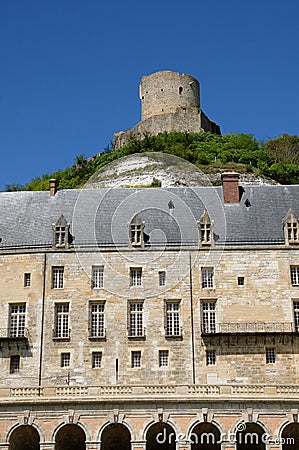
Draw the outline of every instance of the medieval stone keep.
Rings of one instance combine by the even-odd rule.
[[[237,173],[222,175],[222,188],[209,186],[188,188],[57,190],[53,179],[50,192],[17,192],[0,194],[1,229],[0,264],[1,326],[0,448],[6,450],[131,450],[287,450],[299,448],[298,402],[299,282],[298,186],[240,186]]]
[[[117,148],[127,143],[130,138],[134,137],[141,140],[145,134],[154,135],[165,131],[208,132],[220,134],[220,127],[208,118],[203,112],[200,107],[200,89],[199,82],[192,76],[169,71],[161,71],[142,77],[139,89],[139,96],[141,101],[142,113],[142,121],[130,130],[115,133],[114,138],[114,146]]]

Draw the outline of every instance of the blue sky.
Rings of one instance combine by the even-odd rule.
[[[73,164],[75,157],[81,153],[90,156],[100,152],[113,138],[113,132],[130,128],[140,121],[140,105],[138,95],[138,87],[141,77],[159,70],[171,70],[194,75],[201,82],[201,105],[206,114],[220,125],[223,133],[234,132],[252,133],[259,139],[274,138],[284,133],[299,134],[298,112],[299,102],[299,29],[298,25],[299,5],[297,0],[241,0],[213,1],[191,0],[184,2],[174,0],[128,1],[74,0],[0,0],[0,139],[1,161],[0,189],[11,183],[23,184],[35,177]]]

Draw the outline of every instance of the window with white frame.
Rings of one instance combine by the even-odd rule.
[[[12,374],[19,373],[20,367],[20,356],[18,355],[14,355],[10,357],[10,374]]]
[[[202,332],[205,333],[215,333],[216,331],[216,302],[214,301],[202,301],[201,304],[201,314]]]
[[[211,245],[212,243],[212,223],[208,214],[206,210],[205,210],[202,215],[201,219],[197,222],[200,232],[200,236],[201,244],[204,245]]]
[[[213,267],[202,267],[201,270],[201,282],[202,288],[213,288],[214,286],[214,271]]]
[[[169,351],[167,350],[159,350],[159,367],[168,367],[169,365]]]
[[[94,289],[97,288],[102,288],[104,283],[104,267],[102,266],[95,266],[93,267],[92,268],[92,286]]]
[[[210,366],[211,365],[215,365],[216,363],[216,351],[214,350],[207,350],[206,353],[206,365]]]
[[[60,266],[61,267],[52,267],[52,288],[55,289],[62,289],[64,286],[64,267]]]
[[[299,286],[299,266],[291,266],[290,269],[291,278],[291,282],[293,286]]]
[[[30,287],[31,283],[31,273],[25,273],[24,276],[24,287]]]
[[[12,337],[24,337],[25,333],[26,308],[26,303],[21,303],[23,304],[11,304],[10,307],[9,331],[9,336]]]
[[[96,352],[92,352],[92,368],[101,368],[102,364],[102,352],[100,351],[94,351]]]
[[[140,368],[141,366],[141,351],[132,351],[131,354],[131,367],[134,368]]]
[[[294,320],[295,331],[298,332],[299,330],[299,300],[297,301],[293,301]]]
[[[129,336],[132,337],[141,337],[144,335],[143,320],[143,302],[134,301],[130,301],[129,304]]]
[[[104,338],[105,336],[105,315],[104,317],[105,311],[104,312],[105,306],[104,302],[94,302],[90,304],[90,337],[95,338]]]
[[[181,334],[180,319],[180,302],[178,301],[166,301],[165,308],[166,306],[166,336],[180,336]]]
[[[290,208],[287,214],[283,220],[285,239],[286,244],[299,244],[299,223],[298,219],[294,216],[293,210]]]
[[[273,364],[277,361],[276,360],[275,348],[266,348],[266,364]]]
[[[64,353],[61,353],[61,367],[70,367],[70,353],[66,352],[62,352]]]
[[[57,247],[61,247],[65,246],[66,240],[66,227],[62,226],[56,226],[55,229],[55,244]]]
[[[143,232],[145,224],[144,223],[138,214],[136,213],[132,219],[129,225],[130,229],[130,241],[132,246],[142,247],[144,243],[144,239]]]
[[[56,338],[65,339],[69,338],[70,333],[69,324],[69,304],[56,304],[55,307],[55,322],[54,337]]]
[[[298,242],[298,222],[289,222],[287,223],[288,241],[291,242]]]
[[[165,286],[166,282],[166,272],[164,271],[159,271],[159,286]]]
[[[53,232],[53,241],[54,247],[60,248],[64,248],[68,247],[69,243],[68,241],[70,224],[68,223],[63,214],[62,213],[57,222],[52,224]]]
[[[142,284],[142,268],[131,268],[130,271],[130,285],[133,286],[141,286]]]

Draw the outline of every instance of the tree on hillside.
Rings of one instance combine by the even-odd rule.
[[[287,134],[283,134],[283,135],[279,137],[269,141],[264,145],[264,149],[269,155],[272,160],[276,163],[282,162],[292,164],[299,164],[299,137],[295,135],[291,136]]]

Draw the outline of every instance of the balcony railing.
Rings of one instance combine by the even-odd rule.
[[[39,387],[35,386],[27,387],[14,387],[0,388],[0,402],[12,404],[14,400],[18,402],[32,401],[33,397],[35,401],[55,400],[62,402],[73,401],[74,398],[89,402],[110,401],[130,400],[134,402],[139,401],[146,401],[161,400],[197,402],[199,400],[209,399],[209,401],[250,400],[261,400],[276,401],[279,399],[299,402],[299,386],[293,385],[272,385],[256,384],[252,385],[228,384],[218,384],[210,385],[113,385],[91,386],[73,385],[65,386],[53,386]]]
[[[220,323],[216,324],[212,327],[202,327],[202,335],[225,334],[249,334],[254,333],[259,334],[259,333],[263,334],[270,333],[268,334],[279,333],[294,333],[299,331],[292,322],[265,322],[258,321],[254,322],[240,322]]]
[[[29,340],[29,332],[28,328],[23,329],[25,330],[19,331],[17,330],[12,333],[10,329],[6,328],[0,328],[0,340]]]

